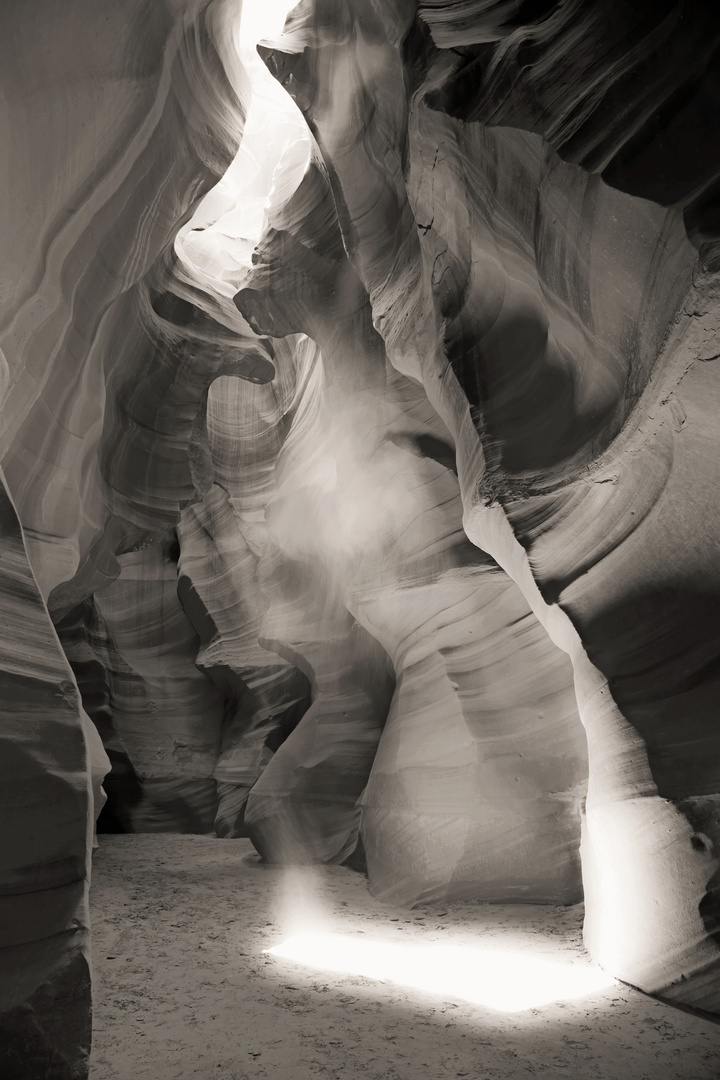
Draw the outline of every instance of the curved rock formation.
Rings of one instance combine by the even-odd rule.
[[[92,780],[99,782],[110,764],[100,751],[98,776],[93,777],[92,725],[86,724],[78,690],[53,628],[28,559],[19,519],[3,478],[0,494],[0,537],[3,634],[0,656],[2,691],[0,743],[3,776],[0,848],[0,1058],[5,1076],[74,1076],[86,1074],[90,1043],[90,972],[88,960],[87,874],[94,816]]]
[[[676,1001],[720,1012],[720,751],[716,722],[718,635],[717,556],[718,156],[705,119],[717,108],[718,19],[710,5],[561,2],[302,0],[281,26],[288,6],[210,0],[8,5],[0,49],[12,164],[1,235],[14,255],[0,291],[0,343],[9,363],[2,432],[7,625],[2,636],[4,784],[42,850],[6,840],[4,903],[24,907],[4,952],[16,973],[2,1022],[13,1033],[5,1075],[63,1077],[84,1076],[89,1016],[84,901],[100,778],[112,762],[101,828],[176,829],[250,837],[267,861],[365,862],[373,892],[409,903],[455,898],[586,903],[586,944],[612,974]],[[33,806],[17,786],[16,754]]]
[[[119,475],[103,467],[99,450],[106,407],[106,378],[130,328],[121,320],[107,336],[119,309],[139,310],[131,290],[163,255],[182,218],[227,169],[242,131],[242,69],[231,52],[221,61],[222,13],[218,5],[160,5],[130,0],[119,4],[78,2],[61,13],[55,4],[9,5],[3,12],[1,59],[5,159],[14,163],[3,207],[2,347],[10,370],[3,402],[3,465],[17,509],[5,498],[6,562],[2,742],[4,866],[1,1072],[8,1077],[85,1077],[91,1024],[86,904],[93,819],[90,775],[107,772],[109,761],[89,741],[75,679],[54,635],[46,601],[59,588],[59,618],[120,576],[119,556],[169,530],[178,514],[152,502],[156,492],[144,487],[138,504],[125,469],[138,466],[138,454],[121,456]],[[194,394],[198,414],[205,369],[182,401],[186,413]],[[164,460],[165,482],[176,491],[171,462]],[[178,413],[181,438],[192,431]],[[151,420],[158,414],[158,400],[149,403]]]
[[[701,359],[714,351],[700,332],[714,324],[714,277],[697,277],[698,255],[686,238],[680,198],[668,210],[613,189],[577,166],[562,164],[538,135],[492,124],[511,122],[489,92],[526,42],[524,86],[548,70],[545,46],[558,62],[593,21],[580,5],[529,13],[528,25],[508,29],[502,5],[399,6],[381,14],[361,3],[345,6],[346,18],[330,22],[326,9],[303,4],[294,14],[285,54],[269,56],[271,66],[304,109],[331,171],[346,248],[370,295],[374,318],[394,365],[419,379],[455,441],[466,533],[513,577],[548,634],[572,658],[579,709],[588,737],[590,760],[584,852],[588,941],[596,957],[628,981],[707,1008],[717,1008],[718,962],[715,938],[718,750],[706,703],[714,696],[713,544],[674,539],[690,518],[676,509],[712,483],[715,455],[708,453],[715,377]],[[578,104],[547,77],[548,92],[530,98],[544,122],[524,123],[547,135]],[[612,29],[629,69],[657,36],[652,19],[631,29],[620,20]],[[598,97],[608,109],[619,77],[608,50],[584,118],[591,128]],[[474,95],[448,92],[466,46],[477,46]],[[692,484],[683,459],[694,441],[699,460]],[[691,744],[704,763],[690,772],[680,765]],[[713,92],[710,67],[701,92]],[[656,130],[664,116],[658,107],[651,116]]]

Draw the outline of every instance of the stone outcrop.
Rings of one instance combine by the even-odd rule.
[[[367,870],[373,893],[410,904],[452,898],[586,904],[586,944],[608,971],[644,989],[704,1009],[720,1011],[718,653],[718,219],[719,152],[706,127],[717,106],[718,20],[710,5],[563,2],[302,0],[284,24],[261,6],[216,0],[48,3],[3,12],[2,74],[12,169],[2,213],[8,257],[0,288],[0,343],[9,365],[2,426],[4,581],[2,585],[3,790],[22,827],[5,843],[2,903],[23,905],[3,964],[18,975],[2,1021],[39,1077],[84,1075],[89,1017],[85,904],[94,817],[108,794],[99,829],[179,830],[251,837],[265,860],[347,862]]]

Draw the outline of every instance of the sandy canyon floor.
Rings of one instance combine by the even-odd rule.
[[[582,997],[512,1012],[470,1003],[445,990],[437,994],[386,981],[319,970],[263,953],[309,923],[354,942],[414,945],[504,948],[515,962],[538,957],[558,961],[578,972],[588,964],[581,943],[582,909],[458,904],[409,911],[373,901],[362,876],[339,866],[309,871],[286,871],[261,865],[249,842],[190,836],[100,836],[92,887],[95,1012],[91,1080],[186,1080],[440,1080],[457,1077],[481,1080],[716,1080],[720,1077],[720,1024],[666,1005],[617,982]]]

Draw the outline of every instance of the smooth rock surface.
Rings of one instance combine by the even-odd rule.
[[[713,509],[703,522],[701,539],[678,544],[663,505],[698,504],[717,457],[717,428],[709,435],[717,375],[702,360],[715,352],[705,335],[715,320],[716,288],[706,245],[701,265],[687,237],[679,192],[668,210],[608,186],[596,176],[560,161],[538,135],[499,126],[490,107],[461,114],[440,93],[459,58],[443,46],[502,39],[500,5],[452,5],[449,24],[437,10],[419,27],[409,4],[378,11],[360,2],[332,21],[324,7],[304,3],[292,14],[285,52],[268,56],[268,63],[302,107],[330,168],[346,249],[370,296],[374,320],[394,365],[421,382],[455,443],[466,534],[513,578],[552,639],[573,661],[578,705],[589,743],[589,781],[584,849],[588,941],[597,957],[630,982],[708,1008],[717,1008],[720,967],[715,941],[718,769],[716,726],[704,706],[714,692],[717,625],[712,616],[718,551]],[[536,12],[534,39],[586,25],[581,7],[569,5],[558,19]],[[489,70],[499,72],[530,26],[484,54]],[[688,726],[703,764],[684,770],[674,748],[686,745]],[[662,690],[650,658],[659,637],[678,666],[662,661]],[[557,94],[539,133],[573,104]],[[681,464],[683,449],[699,461],[691,483]],[[620,592],[621,623],[610,624],[605,613]],[[685,478],[675,500],[673,474]]]
[[[83,712],[79,694],[30,567],[17,514],[0,473],[0,587],[3,633],[0,645],[0,774],[2,783],[0,829],[0,1071],[10,1080],[38,1077],[66,1080],[86,1075],[91,1033],[88,902],[93,815],[92,758],[99,760],[100,779],[109,766],[94,728]]]
[[[6,5],[0,17],[1,126],[8,175],[0,222],[6,257],[0,280],[4,582],[0,581],[3,742],[8,779],[5,902],[21,906],[23,933],[9,941],[11,1031],[59,1077],[83,1077],[87,1069],[88,992],[85,896],[93,823],[107,790],[100,830],[189,832],[251,838],[268,863],[348,862],[367,871],[374,895],[406,905],[460,899],[574,904],[585,893],[585,943],[611,974],[672,1001],[720,1012],[720,745],[718,741],[718,421],[720,156],[712,132],[718,101],[719,17],[708,3],[523,3],[465,0],[303,0],[290,13],[248,0],[75,0]]]

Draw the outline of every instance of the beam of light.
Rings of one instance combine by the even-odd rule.
[[[324,894],[325,882],[317,865],[288,866],[279,870],[274,907],[275,918],[289,938],[305,933],[321,933],[323,928],[327,926],[331,909]],[[289,851],[292,840],[289,840],[287,846]]]
[[[602,992],[615,984],[615,980],[599,969],[586,962],[560,962],[521,950],[430,945],[410,946],[326,933],[298,933],[273,948],[263,950],[266,954],[319,970],[395,983],[450,1000],[456,999],[503,1012],[518,1012],[560,1001],[566,1001]]]

